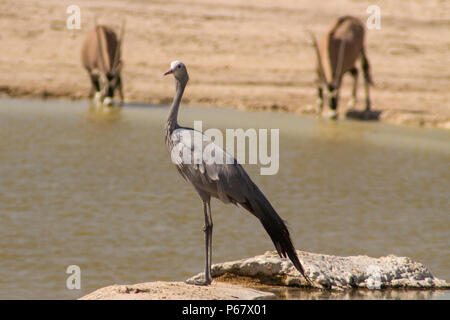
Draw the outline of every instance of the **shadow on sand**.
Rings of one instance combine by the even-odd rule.
[[[351,109],[346,112],[346,118],[357,120],[368,121],[378,121],[382,112],[377,110],[372,110],[368,111],[364,110],[359,110]]]

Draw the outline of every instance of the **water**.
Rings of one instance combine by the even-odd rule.
[[[79,297],[103,286],[161,280],[182,280],[204,269],[203,215],[201,202],[190,185],[183,180],[170,162],[164,143],[163,127],[168,111],[167,107],[127,106],[121,112],[106,114],[90,112],[86,102],[2,100],[0,107],[0,299],[70,299]],[[450,176],[450,131],[396,127],[378,123],[336,122],[287,114],[246,112],[224,109],[182,108],[179,119],[182,124],[192,126],[194,120],[203,120],[203,128],[280,128],[280,170],[276,176],[260,176],[258,166],[246,165],[246,169],[289,225],[297,249],[327,254],[380,256],[390,254],[410,257],[425,264],[435,276],[450,280],[450,227],[449,204]],[[273,250],[273,245],[258,221],[244,210],[213,200],[212,207],[214,224],[213,247],[213,263],[244,258]],[[70,264],[81,267],[81,290],[66,290],[66,269]],[[416,298],[431,299],[433,295],[420,295]]]

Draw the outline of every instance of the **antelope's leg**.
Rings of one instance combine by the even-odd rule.
[[[366,111],[370,111],[371,105],[370,99],[369,84],[367,80],[366,79],[364,85],[365,89],[365,93],[366,97],[365,102],[365,109]]]
[[[96,76],[90,74],[89,76],[91,81],[91,87],[89,95],[89,98],[93,98],[96,92],[100,91],[100,89],[99,78]]]
[[[318,97],[318,103],[319,113],[322,113],[323,107],[323,90],[322,86],[318,85],[317,89]]]
[[[124,99],[123,90],[121,76],[119,79],[119,92],[120,100],[120,104],[123,105]]]
[[[369,87],[371,83],[371,81],[369,71],[369,63],[363,51],[361,62],[361,64],[363,71],[364,78],[365,98],[365,111],[370,111],[371,104],[370,100],[370,96]]]
[[[350,70],[350,72],[353,78],[353,82],[352,97],[349,104],[349,107],[354,108],[357,102],[357,95],[358,77],[358,69],[356,68],[354,68]]]

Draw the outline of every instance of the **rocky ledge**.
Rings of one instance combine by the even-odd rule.
[[[393,255],[377,258],[365,256],[336,256],[296,251],[305,269],[305,273],[311,280],[313,284],[308,284],[289,260],[279,258],[275,251],[270,251],[262,255],[240,260],[212,265],[212,274],[214,278],[230,279],[243,277],[257,284],[276,285],[302,287],[311,287],[323,289],[340,290],[360,288],[373,289],[393,289],[397,288],[410,289],[450,289],[450,284],[445,281],[434,277],[424,265],[407,257],[398,257]],[[201,278],[202,274],[198,274],[191,279]]]
[[[359,289],[369,289],[370,293],[380,289],[426,289],[442,290],[450,288],[450,284],[445,281],[434,277],[424,265],[409,258],[390,255],[384,257],[376,258],[365,256],[349,256],[345,257],[310,253],[302,251],[297,252],[307,275],[311,280],[313,284],[308,284],[288,259],[280,259],[274,250],[261,255],[240,260],[212,265],[213,284],[209,286],[199,286],[189,285],[182,282],[165,282],[161,281],[144,283],[132,285],[115,285],[99,289],[81,298],[85,300],[100,299],[149,299],[177,299],[181,300],[222,299],[243,299],[247,300],[276,297],[272,293],[256,290],[251,288],[266,290],[269,286],[300,287],[322,289],[331,292]],[[190,279],[200,279],[204,274],[200,273]],[[316,290],[323,293],[323,290]]]

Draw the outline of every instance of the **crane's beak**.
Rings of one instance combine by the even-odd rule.
[[[165,73],[164,72],[164,76],[170,74],[174,73],[173,72],[173,70],[171,69]]]

